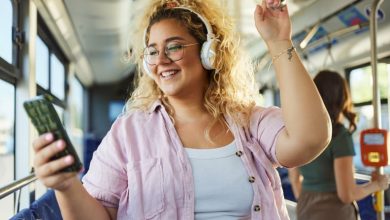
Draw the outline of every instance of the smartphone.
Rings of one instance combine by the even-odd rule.
[[[38,96],[33,99],[27,101],[23,104],[26,111],[32,123],[37,130],[40,135],[50,132],[54,135],[54,140],[63,139],[66,143],[66,148],[62,151],[56,154],[56,155],[50,159],[53,160],[63,157],[67,155],[72,155],[74,159],[74,163],[68,167],[64,168],[59,172],[77,172],[81,170],[82,164],[65,130],[55,109],[52,103],[52,96],[46,95],[41,95],[43,96]]]

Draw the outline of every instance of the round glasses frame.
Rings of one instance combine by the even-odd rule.
[[[200,44],[199,43],[183,44],[175,43],[177,44],[168,45],[164,47],[164,53],[167,58],[173,62],[183,59],[184,55],[184,48]],[[160,54],[160,51],[158,50],[153,46],[150,46],[145,48],[143,53],[143,57],[148,64],[151,65],[156,65],[157,63],[157,59]]]

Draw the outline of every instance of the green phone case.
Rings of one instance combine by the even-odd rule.
[[[52,100],[51,96],[46,95],[42,95],[35,98],[31,100],[24,102],[24,107],[30,119],[40,135],[49,132],[53,133],[55,140],[62,139],[66,142],[66,148],[62,151],[56,154],[52,159],[53,160],[63,157],[69,154],[73,155],[74,161],[72,165],[61,170],[61,172],[77,172],[81,170],[82,164],[67,134],[53,105],[51,101]]]

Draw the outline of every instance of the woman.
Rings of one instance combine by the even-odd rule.
[[[287,8],[275,9],[281,3],[277,0],[268,0],[257,6],[254,15],[257,29],[265,42],[272,56],[281,92],[282,110],[275,107],[263,108],[255,106],[257,95],[253,74],[246,63],[242,61],[232,22],[212,0],[186,1],[166,1],[154,0],[141,11],[145,11],[144,16],[139,16],[139,28],[134,36],[133,54],[140,67],[138,86],[127,104],[127,112],[116,120],[94,155],[88,172],[81,183],[74,173],[56,173],[73,162],[69,156],[56,161],[48,161],[52,155],[64,148],[62,141],[53,142],[52,134],[40,136],[34,144],[36,154],[34,163],[37,176],[47,186],[55,189],[64,219],[288,219],[279,178],[274,168],[281,165],[292,167],[308,162],[326,146],[330,137],[330,122],[325,108],[313,83],[294,50],[291,40],[291,26]]]
[[[353,220],[358,219],[358,215],[355,201],[363,198],[377,191],[388,189],[388,177],[384,175],[375,176],[371,182],[360,185],[355,184],[354,175],[353,157],[355,153],[351,135],[356,129],[356,115],[353,111],[353,107],[346,81],[336,72],[325,70],[318,73],[314,79],[315,83],[329,113],[332,123],[333,130],[331,143],[322,154],[310,163],[299,168],[291,169],[289,174],[295,197],[298,198],[297,215],[299,220],[307,220],[311,219],[322,220],[328,219],[337,220]],[[343,123],[345,120],[349,122],[348,128],[344,127]],[[303,176],[303,182],[301,186],[302,178],[300,174]]]

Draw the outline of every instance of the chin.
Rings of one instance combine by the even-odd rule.
[[[170,89],[164,88],[162,88],[163,93],[167,96],[174,96],[178,94],[178,91],[176,89],[168,88]]]

